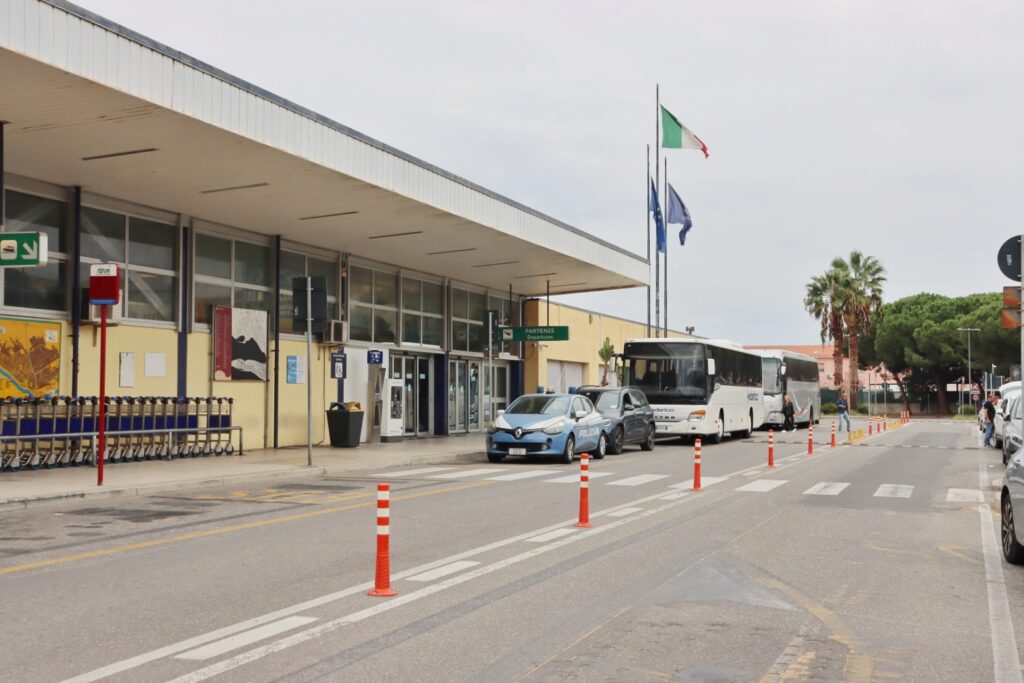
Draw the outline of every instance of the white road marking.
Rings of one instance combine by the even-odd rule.
[[[544,483],[560,483],[564,484],[573,483],[579,483],[580,475],[578,473],[570,475],[544,480]],[[600,471],[599,472],[589,471],[589,481],[602,477],[613,476],[614,472]]]
[[[464,570],[479,565],[479,562],[465,560],[445,565],[437,568],[408,578],[409,581],[422,582],[429,582]]]
[[[701,480],[702,488],[706,488],[715,484],[719,483],[728,479],[728,477],[702,477]],[[693,489],[693,479],[670,485],[669,488],[678,489]]]
[[[373,478],[384,478],[405,477],[451,470],[451,467],[429,467],[417,469],[400,471],[396,472],[384,472],[368,475]]]
[[[910,498],[915,487],[910,485],[883,484],[875,492],[874,497],[909,498]]]
[[[741,476],[749,478],[757,477],[761,474],[760,467],[747,472],[743,472]]]
[[[685,491],[680,491],[682,492],[673,493],[665,495],[660,497],[659,500],[677,500],[691,495],[693,492]]]
[[[849,483],[835,482],[820,482],[804,492],[804,495],[821,495],[834,496],[840,493],[849,486]]]
[[[481,469],[461,470],[440,474],[432,475],[428,478],[435,479],[453,479],[466,478],[505,471],[503,468],[479,468]]]
[[[628,478],[609,482],[608,483],[609,486],[629,486],[631,487],[638,486],[669,477],[670,475],[643,474]]]
[[[235,635],[177,655],[176,659],[183,659],[200,661],[219,656],[231,651],[257,642],[313,622],[317,620],[317,618],[293,616]]]
[[[994,670],[994,683],[1023,683],[1022,671],[1007,594],[1002,564],[1001,552],[997,547],[992,510],[989,504],[985,503],[978,507],[980,521],[989,613],[990,628]],[[979,486],[984,487],[988,477],[981,452],[979,452]]]
[[[644,508],[634,507],[629,507],[609,513],[604,516],[613,517],[624,517],[637,512],[641,512]]]
[[[768,492],[786,483],[789,480],[781,480],[759,479],[736,489],[736,491],[753,492]]]
[[[980,503],[984,502],[984,496],[982,491],[977,489],[967,489],[949,488],[947,495],[946,502],[967,502]]]
[[[489,477],[485,477],[486,480],[493,481],[513,481],[542,476],[550,475],[550,470],[531,470],[527,471],[514,472],[510,474],[500,475]]]
[[[544,543],[573,533],[578,530],[572,528],[561,528],[536,536],[526,539],[528,542],[535,543]]]

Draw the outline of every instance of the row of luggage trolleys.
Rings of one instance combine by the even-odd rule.
[[[221,397],[159,397],[120,396],[106,398],[105,463],[234,454],[235,450],[233,435],[238,432],[238,453],[242,452],[242,429],[232,424],[233,399]],[[91,465],[96,463],[99,402],[97,397],[54,396],[42,398],[5,398],[0,405],[0,472],[31,468]]]

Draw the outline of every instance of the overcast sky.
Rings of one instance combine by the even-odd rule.
[[[880,259],[888,271],[887,300],[922,291],[952,295],[997,290],[1007,283],[996,268],[996,250],[1009,235],[1020,232],[1024,147],[1024,39],[1024,6],[1009,0],[786,0],[631,2],[437,0],[248,2],[81,0],[84,7],[457,174],[640,254],[645,253],[645,145],[654,141],[655,83],[660,83],[663,103],[710,146],[710,159],[693,150],[668,150],[670,179],[690,209],[695,225],[682,249],[671,232],[669,274],[670,326],[748,344],[815,343],[819,327],[802,308],[803,288],[810,276],[825,270],[831,259],[857,248]],[[646,304],[644,289],[564,297],[569,303],[642,321]]]

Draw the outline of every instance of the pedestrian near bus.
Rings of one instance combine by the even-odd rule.
[[[847,401],[841,393],[836,400],[836,405],[838,413],[838,421],[839,423],[837,428],[840,432],[845,419],[846,431],[849,432],[851,428],[850,420]]]
[[[989,447],[994,431],[995,404],[996,398],[994,394],[989,394],[982,407],[984,423],[984,434],[983,447]]]
[[[794,419],[795,410],[793,402],[788,393],[783,393],[782,412],[784,418],[783,431],[794,431]]]

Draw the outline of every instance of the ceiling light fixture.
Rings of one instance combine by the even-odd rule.
[[[497,266],[516,264],[521,261],[516,260],[511,261],[499,262],[492,263],[480,264],[471,266],[474,268],[481,268]]]
[[[585,282],[578,282],[574,283],[556,284],[550,285],[553,287],[565,287],[578,286],[588,284]]]
[[[262,183],[257,183],[235,186],[203,190],[198,193],[202,194],[209,194],[248,189],[268,186],[270,184],[266,182],[260,182]]]
[[[129,150],[104,154],[81,157],[82,161],[90,161],[127,156],[158,151],[158,148],[140,148],[142,149]]]
[[[468,252],[477,250],[477,248],[459,248],[461,249],[456,249],[434,252],[430,252],[426,255],[440,255],[447,254]]]
[[[538,277],[542,277],[555,275],[558,273],[552,272],[548,273],[544,273],[536,274],[521,276],[515,276],[514,279],[525,279]]]
[[[318,219],[351,215],[359,213],[359,212],[354,210],[350,211],[332,213],[302,217],[298,219],[302,221]]]
[[[408,236],[420,234],[424,232],[421,230],[416,230],[418,231],[413,231],[371,236],[367,238],[372,240],[396,237]]]

